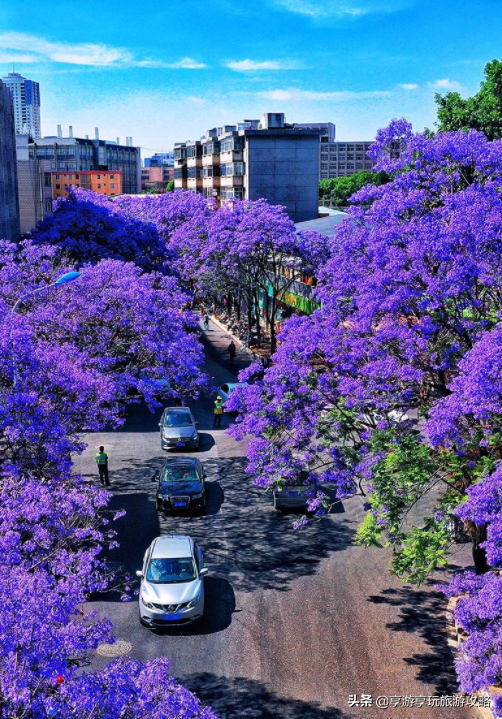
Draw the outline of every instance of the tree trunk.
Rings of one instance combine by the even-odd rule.
[[[487,539],[487,524],[483,525],[476,525],[473,535],[473,545],[472,552],[475,571],[477,575],[483,574],[489,571],[489,566],[487,561],[485,549],[479,545]]]

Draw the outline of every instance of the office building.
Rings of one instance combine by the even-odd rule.
[[[41,135],[40,112],[40,94],[39,83],[28,79],[15,72],[11,72],[7,77],[3,78],[3,82],[9,89],[11,93],[13,101],[16,133],[29,135],[34,139],[39,139]]]
[[[60,197],[66,198],[67,197],[71,187],[78,187],[108,196],[116,196],[122,194],[122,176],[120,171],[90,170],[92,171],[72,172],[52,172],[52,198],[55,200]]]
[[[155,153],[151,158],[145,158],[144,163],[145,168],[165,166],[174,167],[174,152],[164,152],[162,153]]]
[[[348,176],[364,170],[371,171],[374,165],[373,161],[366,155],[373,141],[355,141],[345,142],[335,141],[335,124],[329,123],[295,123],[295,127],[315,129],[320,132],[320,143],[319,147],[320,163],[320,180]]]
[[[19,205],[17,191],[17,171],[14,115],[11,94],[7,87],[0,80],[0,239],[16,240],[20,232],[19,215]]]
[[[272,204],[284,206],[292,219],[297,222],[317,217],[318,208],[319,154],[319,129],[298,128],[286,123],[284,113],[266,113],[261,120],[244,120],[234,125],[226,125],[208,130],[203,139],[175,144],[174,153],[175,158],[174,175],[176,189],[191,189],[222,203],[235,199],[255,200],[263,198]]]
[[[36,156],[43,163],[44,172],[79,172],[95,170],[114,171],[120,171],[122,179],[122,192],[126,194],[138,194],[141,190],[141,157],[140,148],[131,146],[133,144],[122,145],[112,142],[101,140],[97,137],[95,139],[52,136],[42,138],[36,142]],[[52,180],[48,185],[52,198]]]
[[[149,167],[143,167],[141,173],[142,191],[152,190],[161,193],[165,192],[168,184],[174,179],[174,167],[166,165],[158,166],[154,166],[150,165]]]

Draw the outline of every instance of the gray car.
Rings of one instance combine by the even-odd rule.
[[[141,580],[139,599],[139,613],[140,623],[144,626],[155,627],[187,624],[203,618],[204,609],[204,576],[208,570],[204,567],[202,551],[188,535],[170,535],[156,538],[145,553],[142,571],[135,572]]]
[[[163,450],[176,449],[198,449],[199,445],[199,437],[195,421],[189,408],[185,407],[169,407],[164,410],[159,424],[161,439],[161,446]]]
[[[312,484],[300,484],[296,485],[284,485],[280,491],[275,487],[273,491],[273,498],[274,508],[279,511],[283,511],[289,509],[307,510],[308,501],[311,499],[311,492],[314,488]]]

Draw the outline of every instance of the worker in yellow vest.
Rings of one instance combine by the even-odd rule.
[[[99,451],[95,456],[96,461],[98,468],[100,480],[101,484],[108,486],[110,485],[108,471],[108,455],[104,451],[104,446],[100,446]]]
[[[214,418],[213,427],[221,427],[221,424],[223,412],[223,402],[221,397],[217,397],[214,403]]]

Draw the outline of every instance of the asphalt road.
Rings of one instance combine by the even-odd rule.
[[[192,404],[202,438],[200,456],[209,477],[207,513],[202,517],[159,517],[155,509],[153,476],[165,456],[160,447],[158,419],[143,408],[136,408],[122,430],[88,436],[89,448],[75,466],[91,481],[97,481],[93,454],[101,443],[109,454],[114,508],[124,508],[128,514],[116,522],[120,548],[113,553],[113,562],[133,572],[141,567],[145,549],[158,534],[184,533],[194,536],[202,547],[210,573],[206,579],[206,616],[202,626],[152,631],[139,625],[137,602],[123,603],[115,597],[93,604],[115,623],[116,638],[132,643],[130,656],[143,660],[161,656],[169,656],[173,674],[216,710],[221,719],[268,719],[272,717],[292,719],[467,719],[477,716],[476,709],[421,706],[385,708],[349,706],[349,694],[395,697],[452,695],[456,690],[452,656],[446,642],[443,598],[430,583],[416,591],[388,574],[386,552],[353,547],[351,543],[363,510],[358,499],[348,500],[326,519],[294,532],[292,516],[277,516],[267,495],[253,486],[245,472],[244,443],[237,443],[222,430],[212,431],[212,395]],[[217,385],[236,376],[236,370],[230,370],[224,349],[229,340],[215,327],[207,335],[207,369]],[[465,564],[466,548],[459,547],[456,562]],[[109,661],[97,655],[92,660],[97,667]]]

